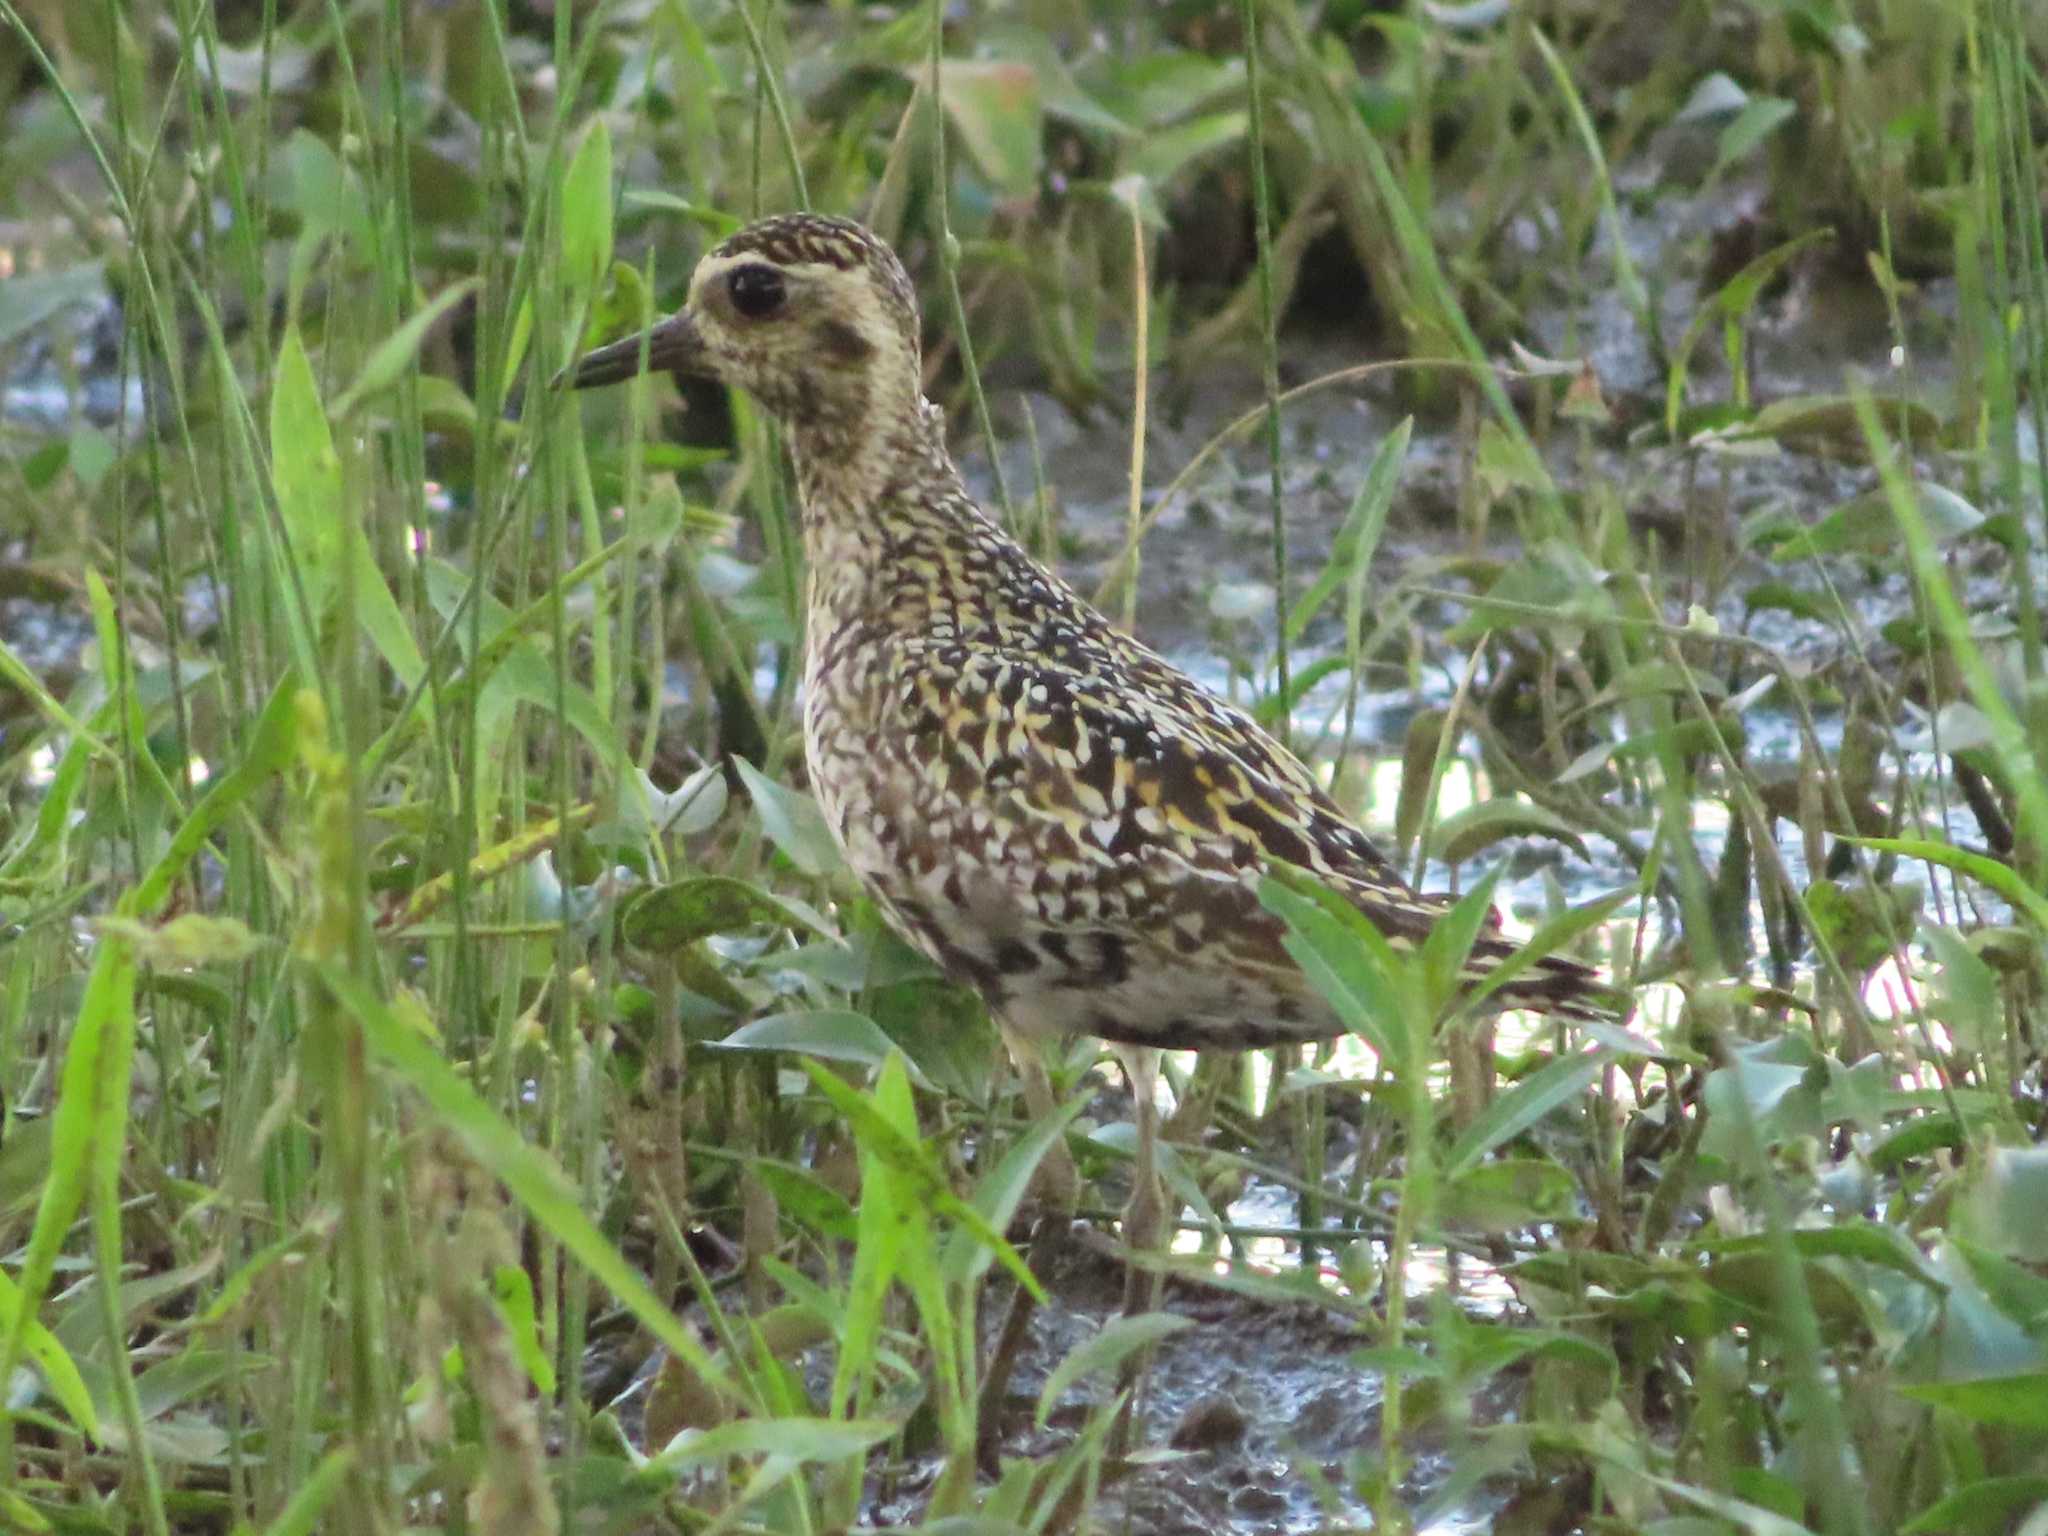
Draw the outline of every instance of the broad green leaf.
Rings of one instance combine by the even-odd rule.
[[[293,258],[296,280],[290,290],[295,295],[300,291],[303,269],[320,237],[338,235],[357,257],[371,248],[373,237],[371,209],[355,177],[328,143],[310,130],[299,127],[286,141],[282,159],[288,171],[288,190],[281,200],[300,216],[301,231]]]
[[[805,1060],[802,1065],[815,1087],[851,1124],[863,1151],[884,1159],[892,1172],[905,1178],[922,1203],[963,1224],[981,1241],[993,1249],[997,1258],[1034,1297],[1044,1300],[1043,1288],[1010,1244],[974,1208],[954,1194],[942,1171],[917,1135],[898,1128],[881,1110],[877,1098],[849,1085],[821,1065]],[[878,1087],[886,1083],[893,1068],[886,1062]],[[865,1195],[862,1216],[866,1220]]]
[[[1771,550],[1772,559],[1781,562],[1802,561],[1823,555],[1856,553],[1882,557],[1900,548],[1900,529],[1888,495],[1880,491],[1860,496],[1835,507],[1810,528],[1781,539]],[[1930,482],[1917,482],[1913,490],[1933,544],[1944,544],[1979,530],[1985,516],[1958,494]]]
[[[1241,59],[1216,58],[1189,49],[1139,51],[1108,66],[1099,96],[1127,121],[1145,128],[1158,128],[1223,101],[1241,98],[1245,82]]]
[[[1700,79],[1672,121],[1688,122],[1708,117],[1726,116],[1739,111],[1750,99],[1748,93],[1735,81],[1724,72],[1716,71]]]
[[[1747,101],[1732,120],[1723,127],[1717,141],[1716,161],[1711,174],[1717,177],[1730,166],[1748,155],[1769,136],[1797,113],[1796,103],[1783,98],[1759,97]]]
[[[1029,1188],[1030,1180],[1051,1147],[1062,1139],[1076,1115],[1089,1103],[1087,1095],[1076,1094],[1050,1114],[1032,1124],[1028,1130],[1010,1144],[996,1165],[978,1180],[971,1202],[993,1231],[1006,1231]],[[996,1255],[964,1232],[951,1239],[944,1263],[949,1279],[970,1283],[978,1281]]]
[[[1921,939],[1941,967],[1937,981],[1938,995],[1930,1009],[1950,1029],[1963,1049],[1980,1052],[1994,1049],[2004,1036],[2004,1011],[1996,973],[1960,932],[1947,928],[1925,923],[1920,930]]]
[[[860,1153],[862,1176],[857,1212],[858,1233],[846,1295],[830,1400],[833,1419],[844,1417],[871,1371],[884,1326],[888,1292],[910,1258],[912,1237],[924,1227],[923,1209],[917,1200],[921,1190],[938,1188],[943,1180],[912,1127],[900,1126],[877,1097],[853,1088],[820,1067],[804,1062],[815,1086],[848,1120]]]
[[[1711,702],[1726,698],[1727,688],[1716,675],[1661,658],[1653,658],[1628,667],[1621,672],[1584,706],[1585,712],[1592,712],[1636,699],[1668,695],[1689,699],[1696,692]]]
[[[1824,878],[1810,883],[1804,896],[1818,939],[1827,945],[1851,973],[1868,970],[1891,956],[1894,945],[1913,931],[1925,898],[1925,886],[1917,882],[1897,881],[1872,887],[1863,883],[1844,883]]]
[[[1525,437],[1510,434],[1490,419],[1482,422],[1476,450],[1475,470],[1491,498],[1500,499],[1515,491],[1542,493],[1550,486],[1549,473],[1533,445]]]
[[[678,950],[709,936],[760,926],[799,928],[815,926],[811,916],[750,883],[730,876],[709,875],[690,878],[640,892],[621,911],[621,935],[633,946],[657,953]],[[837,937],[830,930],[819,930],[827,939]]]
[[[1952,1234],[1933,1261],[1952,1282],[1950,1294],[1975,1293],[2006,1322],[2022,1329],[2020,1350],[2004,1357],[1993,1356],[1994,1371],[1972,1370],[1969,1374],[2001,1374],[2013,1367],[2015,1360],[2048,1365],[2048,1341],[2038,1337],[2043,1323],[2048,1321],[2048,1276],[2037,1272],[2036,1264]]]
[[[1416,1030],[1427,1031],[1429,1021],[1421,1015],[1421,995],[1408,971],[1409,965],[1363,917],[1340,909],[1340,900],[1303,872],[1275,869],[1260,882],[1260,903],[1289,926],[1284,946],[1348,1028],[1363,1037],[1393,1072],[1410,1072],[1422,1060],[1408,1049]]]
[[[1776,580],[1750,585],[1742,594],[1746,612],[1781,611],[1815,623],[1832,624],[1843,611],[1840,602],[1821,593],[1805,591]]]
[[[1449,1227],[1497,1233],[1557,1221],[1572,1214],[1578,1198],[1577,1181],[1567,1168],[1545,1159],[1525,1158],[1478,1163],[1446,1182],[1439,1194],[1439,1219]]]
[[[1163,187],[1194,161],[1242,142],[1248,126],[1248,114],[1239,108],[1203,116],[1147,135],[1132,148],[1127,148],[1122,159],[1121,174],[1138,176],[1155,185]]]
[[[612,151],[605,117],[594,116],[563,176],[561,193],[562,243],[562,274],[573,298],[579,301],[591,296],[611,264],[613,239],[612,206]]]
[[[843,859],[814,799],[770,779],[744,758],[735,757],[732,761],[752,798],[766,834],[802,872],[817,879],[839,867]]]
[[[288,327],[277,360],[270,412],[270,442],[273,483],[289,552],[305,595],[309,623],[316,631],[340,585],[345,532],[352,524],[345,511],[343,476],[310,362],[296,325]]]
[[[1895,1388],[1901,1395],[1949,1410],[1974,1423],[2024,1431],[2030,1434],[2048,1434],[2048,1372],[2033,1371],[2014,1375],[1952,1382],[1902,1383]]]
[[[2001,1146],[1991,1149],[1987,1175],[1977,1192],[1975,1239],[2005,1254],[2036,1263],[2048,1260],[2048,1147]]]
[[[2028,885],[2022,877],[2008,865],[1987,856],[1967,852],[1948,844],[1925,839],[1845,837],[1844,841],[1881,852],[1889,852],[1949,868],[1979,881],[2029,916],[2040,927],[2048,930],[2048,898]]]
[[[1934,1290],[1947,1291],[1947,1284],[1936,1274],[1914,1244],[1899,1229],[1875,1222],[1856,1221],[1833,1227],[1791,1229],[1783,1233],[1709,1239],[1696,1244],[1699,1251],[1717,1257],[1768,1254],[1777,1242],[1785,1241],[1804,1259],[1828,1257],[1850,1259],[1896,1271]]]
[[[743,1419],[708,1430],[688,1432],[651,1460],[670,1472],[693,1466],[717,1466],[731,1458],[749,1456],[785,1457],[801,1463],[836,1462],[861,1455],[898,1432],[901,1426],[890,1420],[802,1418]]]
[[[89,1440],[99,1441],[102,1437],[92,1398],[73,1360],[56,1337],[35,1318],[20,1319],[21,1293],[6,1272],[0,1269],[0,1337],[13,1337],[18,1327],[24,1353],[40,1373],[46,1390]]]
[[[425,335],[442,316],[477,289],[482,279],[471,276],[452,285],[402,323],[372,350],[358,377],[336,401],[333,413],[336,419],[347,420],[359,407],[395,384],[416,355]]]
[[[1029,64],[1010,60],[945,60],[940,75],[941,96],[947,115],[977,169],[1004,198],[1028,198],[1036,195],[1044,133],[1044,110],[1037,73]]]
[[[1599,743],[1584,752],[1557,775],[1555,783],[1570,783],[1591,774],[1611,761],[1620,762],[1663,759],[1667,754],[1681,758],[1717,751],[1717,741],[1738,753],[1746,743],[1746,730],[1740,717],[1732,714],[1711,719],[1689,718],[1615,742]]]
[[[1383,534],[1392,500],[1399,483],[1415,418],[1404,417],[1380,442],[1331,548],[1331,555],[1306,593],[1296,602],[1288,617],[1288,639],[1298,639],[1329,597],[1354,576],[1371,567]]]
[[[1167,1193],[1169,1212],[1175,1212],[1183,1205],[1212,1232],[1220,1231],[1221,1220],[1189,1166],[1169,1141],[1157,1140],[1154,1149],[1156,1170]],[[1086,1137],[1091,1146],[1106,1149],[1135,1164],[1138,1156],[1139,1131],[1136,1124],[1129,1120],[1114,1120],[1097,1128]]]
[[[1054,35],[1019,12],[1010,20],[999,13],[988,13],[978,23],[977,32],[990,56],[1020,61],[1033,70],[1046,115],[1098,135],[1119,139],[1129,138],[1134,131],[1130,123],[1110,110],[1101,100],[1078,82]]]
[[[492,1293],[493,1303],[518,1358],[529,1379],[544,1399],[552,1398],[556,1387],[555,1370],[541,1339],[531,1278],[525,1269],[515,1265],[499,1265],[492,1270]]]
[[[1932,1504],[1900,1529],[1900,1536],[1930,1536],[1959,1531],[1996,1531],[2016,1529],[2017,1518],[2036,1505],[2048,1507],[2048,1476],[2018,1475],[1983,1478],[1965,1484]]]
[[[1668,433],[1677,440],[1691,353],[1701,339],[1716,326],[1745,316],[1766,284],[1799,252],[1814,243],[1834,238],[1832,229],[1812,229],[1762,254],[1744,266],[1697,309],[1673,355],[1666,380],[1666,424]]]
[[[713,1044],[719,1050],[786,1052],[827,1060],[846,1062],[874,1069],[879,1068],[898,1047],[871,1019],[855,1011],[821,1010],[780,1013],[749,1022]],[[905,1057],[908,1072],[920,1087],[931,1086]]]
[[[1865,447],[1857,421],[1857,399],[1853,395],[1793,396],[1773,401],[1757,411],[1747,430],[1755,435],[1770,435],[1790,441],[1822,442],[1838,447]],[[1884,427],[1896,435],[1924,443],[1940,441],[1945,425],[1941,416],[1926,403],[1906,397],[1889,396],[1871,399],[1868,403]]]
[[[1605,1049],[1597,1048],[1556,1058],[1519,1081],[1492,1101],[1467,1127],[1445,1159],[1445,1175],[1453,1179],[1474,1166],[1492,1150],[1521,1134],[1555,1110],[1579,1097],[1613,1058]]]
[[[117,450],[112,438],[89,423],[76,429],[65,445],[69,468],[81,486],[89,492],[96,490],[117,461]]]
[[[250,738],[248,754],[234,769],[214,779],[141,882],[124,899],[121,912],[143,918],[154,914],[197,854],[246,800],[292,762],[298,749],[301,695],[295,679],[287,674],[272,692]]]
[[[1424,941],[1420,953],[1420,966],[1430,1013],[1439,1016],[1461,986],[1461,976],[1473,947],[1493,916],[1493,894],[1505,865],[1495,864],[1475,885],[1435,922]]]
[[[0,1353],[0,1381],[8,1381],[31,1341],[31,1332],[73,1220],[90,1189],[96,1196],[117,1181],[131,1092],[136,964],[127,946],[116,938],[103,942],[92,967],[66,1053],[55,1106],[50,1161],[12,1298],[12,1313]],[[57,1375],[44,1377],[55,1393],[62,1383],[66,1410],[97,1439],[100,1433],[89,1402],[70,1400],[77,1373],[52,1357]]]
[[[266,1529],[265,1536],[312,1536],[319,1530],[328,1505],[340,1491],[358,1453],[353,1445],[346,1443],[326,1454],[303,1484],[294,1491],[284,1508]]]
[[[39,676],[0,638],[0,680],[19,692],[46,720],[57,732],[80,739],[96,756],[110,763],[118,760],[112,748],[75,719],[54,696],[45,689]]]
[[[1640,1476],[1673,1497],[1707,1510],[1732,1524],[1746,1536],[1814,1536],[1806,1525],[1751,1502],[1643,1472],[1641,1468],[1620,1457],[1613,1457],[1615,1464],[1631,1476]]]
[[[1395,838],[1404,864],[1422,833],[1425,817],[1429,816],[1439,783],[1437,764],[1457,746],[1455,733],[1448,741],[1445,734],[1452,717],[1446,709],[1425,708],[1411,717],[1403,733],[1401,749],[1401,773],[1394,814]]]
[[[785,1215],[803,1223],[822,1235],[849,1242],[857,1240],[857,1227],[853,1206],[846,1198],[803,1169],[763,1160],[755,1164],[754,1173],[768,1189]]]
[[[1426,842],[1431,856],[1455,864],[1469,860],[1504,839],[1532,836],[1546,837],[1572,848],[1583,857],[1591,857],[1578,830],[1568,821],[1544,807],[1508,794],[1473,804],[1435,823]]]
[[[1574,631],[1614,616],[1614,602],[1606,589],[1607,575],[1592,565],[1582,551],[1552,539],[1503,569],[1446,637],[1455,643],[1468,643],[1497,628],[1525,629],[1531,626],[1563,626]]]
[[[1071,1351],[1049,1375],[1039,1398],[1036,1421],[1043,1428],[1054,1405],[1069,1388],[1087,1377],[1117,1368],[1134,1355],[1193,1325],[1192,1319],[1175,1314],[1152,1312],[1111,1319],[1098,1333]]]
[[[1821,1128],[1817,1091],[1808,1083],[1809,1065],[1806,1061],[1782,1059],[1793,1052],[1792,1043],[1782,1038],[1772,1041],[1731,1044],[1729,1064],[1711,1071],[1702,1090],[1708,1121],[1700,1146],[1705,1154],[1738,1160],[1743,1144],[1741,1128],[1746,1121],[1753,1128],[1759,1145],[1766,1146],[1797,1136],[1818,1134]]]

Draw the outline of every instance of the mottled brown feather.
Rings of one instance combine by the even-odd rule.
[[[1088,1031],[1117,1042],[1171,1047],[1248,1046],[1331,1037],[1343,1027],[1284,952],[1281,925],[1258,904],[1256,884],[1272,859],[1312,869],[1399,944],[1419,943],[1446,905],[1413,890],[1301,763],[1249,718],[1108,622],[997,526],[970,497],[944,446],[941,414],[921,397],[915,291],[892,251],[849,221],[797,214],[749,225],[702,262],[683,318],[698,370],[749,390],[783,421],[796,464],[809,572],[803,722],[812,787],[853,871],[908,938],[1022,1032]],[[1503,1002],[1591,1016],[1608,1012],[1592,972],[1552,957],[1503,988]],[[753,319],[735,312],[719,287],[737,267],[763,261],[780,269],[790,294],[783,311]],[[1477,977],[1511,950],[1487,934],[1468,967]]]

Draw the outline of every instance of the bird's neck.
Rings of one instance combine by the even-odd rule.
[[[792,430],[791,445],[801,506],[806,557],[814,571],[845,562],[874,564],[907,544],[919,544],[980,518],[945,447],[943,412],[920,397],[909,410],[864,413],[857,426],[813,420]]]

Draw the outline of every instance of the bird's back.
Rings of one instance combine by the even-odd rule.
[[[1303,764],[1250,718],[1108,622],[983,515],[949,474],[891,492],[912,505],[873,508],[876,531],[813,569],[805,731],[814,787],[855,871],[906,933],[954,978],[978,988],[1013,1027],[1028,1032],[1086,1031],[1117,1042],[1173,1047],[1250,1046],[1333,1037],[1344,1027],[1284,951],[1281,924],[1258,903],[1257,884],[1273,860],[1312,870],[1398,943],[1419,943],[1446,905],[1411,888]],[[1592,976],[1568,961],[1536,968],[1507,1000],[1554,1008],[1583,992]],[[1475,960],[1484,967],[1509,947],[1483,936]]]

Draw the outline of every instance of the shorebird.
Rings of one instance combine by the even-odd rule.
[[[1419,945],[1450,902],[1415,891],[1307,767],[1257,724],[1110,622],[1025,551],[972,497],[947,449],[942,411],[922,396],[920,316],[912,281],[886,242],[847,219],[797,213],[759,220],[718,243],[695,267],[684,308],[646,333],[595,350],[569,370],[578,388],[618,381],[643,367],[712,379],[746,391],[780,422],[795,468],[808,577],[802,713],[810,786],[852,871],[900,933],[953,979],[977,989],[1013,1038],[1089,1033],[1126,1049],[1138,1120],[1137,1170],[1124,1240],[1139,1252],[1159,1237],[1153,1049],[1249,1048],[1332,1038],[1345,1028],[1284,950],[1282,923],[1261,906],[1256,889],[1270,862],[1299,866],[1348,899],[1397,945]],[[1611,1013],[1593,971],[1564,957],[1545,957],[1500,988],[1500,1004],[1599,1018]],[[1475,979],[1513,951],[1492,931],[1477,941],[1466,970]]]

